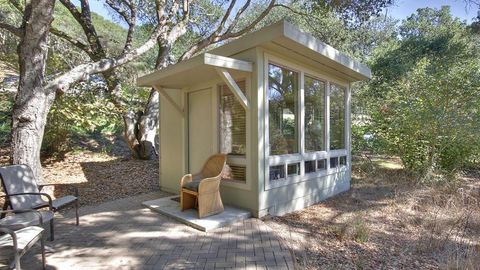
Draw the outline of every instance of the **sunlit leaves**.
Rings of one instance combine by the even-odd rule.
[[[391,152],[399,155],[407,168],[423,173],[436,169],[444,172],[451,173],[462,167],[480,148],[480,51],[477,35],[473,34],[465,24],[451,17],[448,7],[439,10],[429,9],[420,9],[401,24],[399,39],[387,42],[375,50],[371,65],[374,75],[365,94],[370,97],[370,101],[374,130],[377,137],[387,142]]]

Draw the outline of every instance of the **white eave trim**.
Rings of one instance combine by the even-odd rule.
[[[158,81],[166,77],[172,76],[178,73],[183,72],[187,70],[192,70],[206,65],[215,68],[221,68],[234,70],[238,71],[249,72],[253,72],[253,63],[251,62],[240,60],[234,58],[221,56],[213,54],[208,53],[204,53],[187,60],[178,63],[156,71],[138,78],[137,79],[137,85],[146,87],[156,85],[158,84]]]
[[[327,58],[336,62],[342,65],[359,74],[364,79],[371,79],[372,76],[371,71],[368,66],[359,62],[318,39],[310,34],[306,33],[302,31],[296,26],[284,20],[283,25],[284,27],[283,32],[283,36],[308,48],[322,55]]]
[[[204,64],[209,65],[220,68],[224,68],[242,71],[248,72],[252,72],[253,70],[253,63],[246,61],[236,59],[208,53],[204,53]]]

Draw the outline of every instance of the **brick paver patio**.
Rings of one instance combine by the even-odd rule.
[[[231,226],[204,233],[140,206],[142,201],[158,198],[168,194],[153,193],[81,208],[80,227],[74,226],[74,219],[68,212],[65,217],[57,216],[55,240],[46,244],[54,251],[47,254],[48,269],[185,269],[293,269],[293,262],[291,254],[274,233],[259,219],[248,219]],[[40,257],[37,250],[33,250],[36,255],[27,254],[23,262],[23,269],[40,269]]]

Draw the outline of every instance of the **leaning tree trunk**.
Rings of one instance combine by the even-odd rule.
[[[129,111],[124,116],[124,137],[131,151],[134,158],[143,159],[151,159],[153,155],[158,156],[158,150],[155,144],[155,138],[157,134],[159,118],[159,94],[155,89],[151,89],[149,98],[145,106],[144,111],[138,112]],[[158,38],[159,48],[155,68],[160,69],[165,67],[170,63],[171,43]]]
[[[53,16],[55,0],[32,0],[26,2],[22,26],[20,31],[22,31],[18,48],[20,75],[18,91],[15,100],[12,118],[12,164],[28,164],[32,169],[37,179],[42,179],[40,160],[40,152],[47,116],[50,108],[55,98],[55,92],[45,89],[44,84],[45,71],[48,49],[48,36]]]
[[[131,111],[124,115],[124,136],[134,158],[147,160],[152,158],[153,154],[158,155],[155,145],[155,138],[157,134],[158,124],[159,102],[159,95],[156,90],[152,89],[144,111],[135,113]]]

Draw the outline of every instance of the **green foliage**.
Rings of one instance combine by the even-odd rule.
[[[95,134],[106,135],[117,133],[120,126],[119,119],[119,112],[113,104],[106,98],[100,96],[92,91],[83,91],[77,94],[64,95],[57,98],[52,108],[49,112],[42,149],[48,154],[60,154],[71,149],[71,138],[76,135],[91,136]]]
[[[10,142],[11,126],[12,116],[11,116],[13,105],[13,96],[8,93],[4,93],[0,92],[0,146],[6,144],[9,140]]]
[[[369,104],[375,136],[387,142],[387,150],[400,156],[406,168],[424,175],[434,170],[450,174],[462,167],[480,148],[480,57],[479,38],[470,31],[468,27],[457,19],[452,18],[448,6],[438,10],[428,8],[420,9],[400,25],[400,39],[386,42],[374,51],[371,65],[374,76],[368,88],[364,93],[364,100],[370,100]]]

